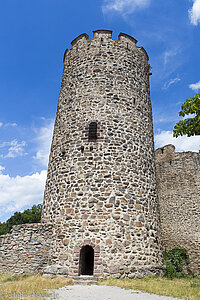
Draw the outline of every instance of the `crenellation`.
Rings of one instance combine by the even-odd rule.
[[[72,47],[73,47],[78,44],[79,44],[80,41],[84,43],[85,41],[89,39],[89,37],[86,33],[82,33],[84,34],[81,34],[77,37],[71,42]]]
[[[164,146],[164,147],[156,149],[155,153],[155,157],[157,161],[162,162],[172,160],[175,158],[175,146],[171,144],[167,145]]]
[[[133,47],[135,47],[137,43],[137,40],[131,36],[127,34],[121,32],[118,37],[118,40],[121,41],[127,42],[127,41],[133,45]]]
[[[104,42],[102,41],[112,39],[112,31],[108,30],[97,30],[93,31],[93,39],[97,39],[101,41],[99,42]]]

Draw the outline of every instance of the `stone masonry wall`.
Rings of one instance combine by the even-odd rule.
[[[181,153],[175,152],[175,147],[172,144],[156,150],[156,161],[157,187],[159,199],[162,237],[163,248],[169,250],[173,248],[184,248],[188,249],[191,260],[190,265],[191,269],[196,272],[200,272],[200,153],[190,152],[183,152]]]
[[[50,261],[51,254],[52,244],[54,237],[52,234],[52,230],[51,225],[33,224],[28,224],[22,225],[13,226],[11,233],[0,237],[0,272],[28,273],[36,273],[43,269],[47,264],[50,264],[51,260]]]
[[[200,172],[200,154],[191,152],[176,153],[173,144],[157,149],[154,157],[152,118],[149,85],[149,71],[148,56],[144,48],[136,46],[137,40],[121,32],[118,40],[112,40],[112,31],[96,30],[92,39],[88,38],[87,34],[82,34],[72,42],[72,48],[65,51],[63,75],[46,182],[42,219],[42,224],[30,224],[14,226],[11,233],[0,237],[0,271],[23,272],[33,273],[44,269],[44,274],[80,275],[80,252],[86,245],[94,249],[94,275],[101,277],[139,277],[159,274],[162,266],[161,239],[163,248],[167,250],[176,247],[187,248],[191,258],[191,270],[199,272],[200,268]],[[88,140],[90,122],[97,122],[97,138],[94,142]],[[156,158],[156,174],[155,171],[155,156]]]
[[[63,75],[49,163],[43,210],[42,222],[57,225],[56,240],[53,262],[66,267],[67,275],[79,275],[80,270],[79,261],[81,248],[88,244],[94,249],[94,275],[116,277],[127,276],[131,277],[159,273],[161,262],[158,203],[156,189],[152,117],[149,86],[149,70],[148,57],[144,49],[136,46],[136,39],[121,33],[118,40],[113,40],[111,31],[99,30],[94,32],[94,36],[91,40],[84,33],[72,42],[72,49],[68,49],[65,54]],[[97,141],[88,141],[88,129],[91,122],[97,122]]]

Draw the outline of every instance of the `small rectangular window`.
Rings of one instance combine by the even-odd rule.
[[[97,139],[97,123],[95,122],[91,122],[89,125],[88,140],[89,141],[96,141]]]

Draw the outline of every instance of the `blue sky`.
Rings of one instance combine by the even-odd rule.
[[[178,113],[181,105],[185,100],[200,91],[200,0],[80,0],[16,0],[0,0],[0,39],[1,43],[0,52],[0,221],[4,221],[16,211],[20,211],[42,202],[50,146],[63,68],[63,55],[66,48],[71,48],[70,42],[80,34],[86,32],[92,39],[92,31],[98,29],[106,29],[113,30],[113,38],[117,39],[119,33],[123,32],[131,35],[138,40],[138,46],[143,46],[149,54],[153,74],[150,79],[155,138],[155,146],[159,147],[169,143],[175,144],[177,151],[198,151],[200,147],[200,137],[183,137],[176,139],[172,138],[173,125],[179,120]]]

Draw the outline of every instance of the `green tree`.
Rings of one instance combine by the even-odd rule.
[[[0,235],[6,234],[9,233],[13,225],[17,225],[29,223],[38,223],[41,221],[42,205],[43,204],[39,204],[37,205],[33,205],[31,209],[28,209],[21,213],[22,212],[15,212],[14,215],[9,218],[6,222],[0,223]]]
[[[174,137],[182,136],[183,135],[187,135],[188,137],[196,135],[200,135],[200,93],[198,94],[197,94],[193,97],[186,100],[185,102],[181,107],[181,111],[179,112],[179,116],[185,117],[185,115],[187,115],[192,114],[193,116],[184,120],[179,121],[174,127],[173,134]]]

